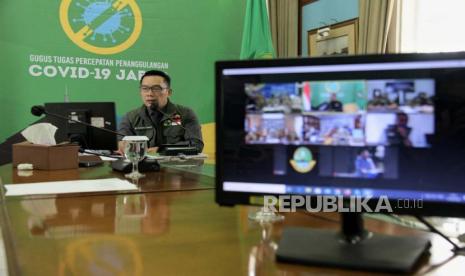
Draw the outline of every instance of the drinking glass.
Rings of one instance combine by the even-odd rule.
[[[126,142],[124,152],[126,157],[132,164],[132,172],[128,174],[124,174],[126,178],[134,179],[138,179],[146,176],[138,171],[138,162],[145,158],[146,153],[147,149],[147,144],[148,138],[144,136],[127,136],[122,139]]]

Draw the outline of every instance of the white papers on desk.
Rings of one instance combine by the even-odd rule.
[[[110,155],[108,156],[103,156],[101,155],[99,156],[102,161],[115,161],[119,159],[121,157],[119,156],[111,157]],[[95,154],[89,153],[81,153],[78,155],[87,156],[95,156]]]
[[[186,155],[182,154],[173,156],[159,155],[155,155],[153,156],[147,155],[148,160],[149,159],[154,159],[160,162],[169,161],[178,161],[195,160],[203,160],[208,158],[208,155],[203,153],[200,153],[196,155]]]
[[[206,154],[200,153],[201,154],[193,155],[185,155],[167,156],[159,155],[151,156],[147,156],[147,158],[151,159],[155,159],[161,165],[167,166],[184,167],[198,167],[202,165],[203,165],[204,161],[208,157]]]
[[[126,180],[122,180],[117,178],[109,178],[107,179],[85,180],[65,181],[45,182],[22,184],[7,184],[3,186],[6,188],[6,196],[19,196],[28,195],[51,194],[79,193],[90,192],[112,191],[129,190],[138,190],[137,186]]]
[[[104,161],[115,161],[119,159],[117,158],[103,156],[100,156],[100,158]]]

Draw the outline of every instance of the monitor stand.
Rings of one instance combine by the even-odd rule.
[[[421,256],[428,251],[430,244],[429,240],[423,237],[413,236],[394,236],[370,233],[364,230],[362,213],[342,213],[342,231],[338,232],[329,230],[304,228],[285,228],[283,232],[276,255],[278,261],[312,265],[327,266],[354,269],[388,272],[399,272],[403,273],[410,272],[414,269]]]

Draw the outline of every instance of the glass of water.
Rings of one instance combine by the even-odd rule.
[[[122,139],[125,141],[125,148],[124,152],[125,156],[132,164],[132,172],[128,174],[124,174],[126,178],[134,179],[138,179],[146,176],[138,171],[138,163],[145,158],[146,153],[147,149],[147,144],[148,138],[145,136],[126,136]]]

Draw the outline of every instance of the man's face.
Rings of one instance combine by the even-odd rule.
[[[168,102],[168,98],[171,94],[171,90],[168,86],[163,77],[159,76],[146,76],[142,81],[140,88],[140,92],[142,100],[145,106],[149,107],[153,103],[158,103],[158,107],[161,108],[165,106]]]
[[[408,122],[408,118],[407,115],[404,115],[402,114],[397,116],[397,124],[400,126],[407,126]]]

